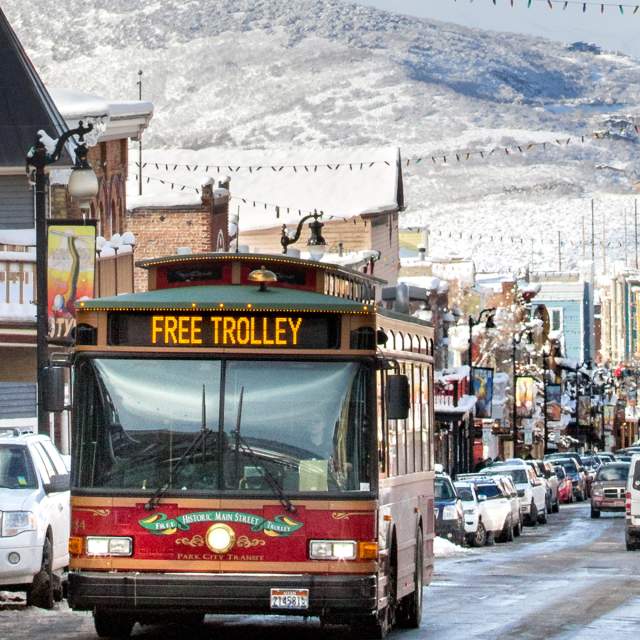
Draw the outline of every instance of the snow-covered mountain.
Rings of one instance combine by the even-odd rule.
[[[598,215],[608,212],[608,241],[621,241],[623,210],[632,206],[639,144],[628,114],[637,113],[640,100],[640,62],[622,55],[511,34],[497,34],[398,15],[334,0],[111,0],[108,4],[95,0],[37,0],[38,11],[21,0],[3,0],[3,8],[46,82],[121,99],[137,98],[137,69],[144,69],[144,97],[155,101],[156,114],[145,142],[148,146],[193,148],[218,146],[223,164],[225,149],[264,149],[267,164],[269,149],[308,149],[310,164],[317,147],[401,146],[404,158],[454,150],[586,135],[585,143],[465,160],[435,164],[427,162],[405,168],[408,209],[404,216],[404,225],[429,223],[434,229],[447,230],[444,238],[433,237],[435,250],[474,254],[481,267],[492,268],[527,260],[520,245],[503,241],[509,233],[534,239],[534,261],[539,264],[557,255],[557,229],[566,240],[578,240],[581,215],[590,213],[589,199],[594,196]],[[588,137],[592,131],[615,128],[615,136],[595,141]],[[564,247],[565,266],[574,262],[575,247]],[[482,240],[468,238],[471,230],[484,233]],[[485,239],[494,232],[503,242]]]

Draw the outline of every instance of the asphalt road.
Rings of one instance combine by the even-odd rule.
[[[434,582],[425,591],[425,611],[421,630],[395,632],[389,637],[395,640],[491,638],[497,640],[509,639],[608,640],[637,639],[640,626],[640,553],[629,553],[624,550],[624,517],[604,515],[600,520],[590,520],[587,505],[569,505],[551,517],[548,525],[526,530],[524,535],[514,543],[477,550],[468,550],[459,556],[438,560]],[[346,630],[340,627],[321,629],[318,622],[284,618],[209,616],[201,629],[187,632],[191,639],[204,638],[279,640],[285,635],[301,640],[335,640],[347,638]],[[95,639],[91,615],[70,612],[64,603],[55,611],[42,611],[17,602],[0,607],[0,640],[63,638],[73,640]],[[176,626],[135,627],[134,637],[147,640],[176,640],[184,637],[186,629]]]

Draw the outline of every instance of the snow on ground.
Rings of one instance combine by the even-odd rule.
[[[434,540],[434,554],[436,558],[444,558],[471,553],[471,550],[457,545],[446,539],[436,536]]]

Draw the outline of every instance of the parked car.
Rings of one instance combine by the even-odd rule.
[[[555,472],[554,465],[548,461],[540,461],[543,467],[544,473],[551,490],[551,508],[552,512],[557,513],[559,509],[560,502],[558,493],[559,487],[559,480]]]
[[[555,473],[559,483],[558,488],[558,498],[561,503],[571,503],[574,501],[573,486],[570,478],[562,465],[554,465]]]
[[[516,488],[520,502],[520,510],[526,524],[534,526],[539,522],[545,524],[547,520],[546,501],[546,486],[535,476],[534,472],[524,461],[520,461],[494,464],[481,471],[488,475],[509,475],[512,479]]]
[[[435,499],[434,510],[435,525],[436,535],[447,539],[459,545],[463,545],[465,538],[464,514],[462,502],[456,491],[451,479],[448,474],[441,472],[436,472],[434,484]]]
[[[487,512],[487,506],[485,502],[479,500],[474,483],[465,481],[456,481],[454,485],[459,496],[462,501],[465,521],[465,535],[467,543],[471,546],[480,547],[486,544],[494,544],[494,537],[493,532],[487,530],[486,525],[488,521]]]
[[[613,453],[609,452],[599,452],[597,456],[603,465],[609,462],[615,462],[615,457]]]
[[[485,507],[485,525],[498,542],[513,541],[515,523],[512,511],[510,498],[499,477],[491,477],[481,474],[464,474],[458,477],[474,483],[479,502]]]
[[[554,460],[555,464],[563,466],[572,483],[574,496],[575,499],[580,502],[585,500],[587,496],[587,484],[586,475],[581,469],[574,458],[559,458]]]
[[[554,473],[546,465],[550,463],[539,460],[526,460],[527,464],[532,467],[537,477],[544,483],[546,490],[546,504],[548,513],[558,511],[558,500],[557,493],[558,483]]]
[[[502,486],[504,492],[509,498],[511,508],[512,520],[514,524],[514,536],[520,536],[523,528],[523,518],[520,506],[520,502],[517,490],[510,475],[493,476]]]
[[[68,543],[70,528],[70,501],[68,469],[49,437],[13,429],[1,429],[0,437],[0,590],[27,591],[27,604],[50,609],[62,596],[61,574],[69,562]]]
[[[625,500],[625,517],[626,523],[625,532],[626,550],[640,550],[640,454],[635,454],[631,459],[629,472],[627,480]]]
[[[630,463],[619,462],[602,465],[597,472],[592,486],[591,501],[591,518],[599,518],[602,511],[623,511],[625,507],[625,496],[627,480],[629,473]]]

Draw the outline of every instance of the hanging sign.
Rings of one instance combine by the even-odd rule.
[[[340,317],[333,314],[270,313],[266,314],[218,313],[210,311],[199,312],[113,313],[109,314],[109,326],[108,343],[114,346],[122,345],[173,348],[208,348],[319,349],[338,349],[340,333]]]
[[[561,385],[551,384],[545,386],[547,419],[553,421],[560,421],[562,413],[561,399],[562,395],[562,390]]]
[[[471,367],[471,383],[472,385],[471,394],[476,397],[475,414],[477,418],[492,418],[492,412],[493,384],[494,369],[490,368]]]
[[[516,378],[516,387],[515,391],[516,399],[516,416],[523,418],[531,418],[533,415],[535,400],[535,381],[533,377],[527,376],[520,376]]]
[[[49,338],[55,341],[71,342],[76,324],[76,316],[75,305],[76,301],[94,297],[95,262],[96,248],[96,220],[90,220],[65,223],[53,220],[47,223],[47,281],[48,295],[47,306],[49,333]]]

